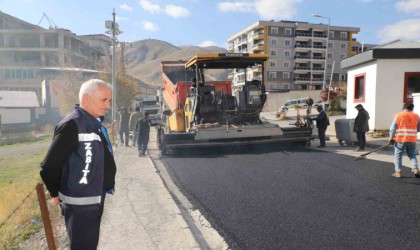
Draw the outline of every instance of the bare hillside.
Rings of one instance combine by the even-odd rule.
[[[201,53],[223,53],[228,51],[226,49],[214,46],[208,47],[202,47],[187,45],[178,47],[164,41],[153,39],[148,39],[135,42],[130,46],[126,46],[125,53],[125,60],[127,64],[127,73],[152,87],[160,87],[162,84],[161,70],[160,61],[187,60],[196,54]],[[228,75],[224,70],[213,70],[210,74],[215,76],[222,75]]]

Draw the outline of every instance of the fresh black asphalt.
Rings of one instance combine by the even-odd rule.
[[[419,191],[420,179],[413,178],[406,169],[404,173],[408,178],[395,179],[391,176],[394,166],[390,163],[368,160],[354,161],[354,157],[307,149],[291,149],[268,146],[241,150],[218,148],[176,152],[175,156],[169,156],[162,158],[172,178],[180,189],[201,212],[224,238],[232,249],[420,249],[420,206]]]

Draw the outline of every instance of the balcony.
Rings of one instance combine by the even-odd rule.
[[[294,56],[296,57],[293,58],[298,59],[311,59],[311,56],[309,55],[298,55],[300,54]]]
[[[296,38],[308,38],[312,37],[312,34],[309,32],[296,32],[295,35]]]
[[[293,47],[298,48],[311,48],[311,44],[295,44],[295,46]]]
[[[313,37],[315,39],[325,40],[327,38],[326,34],[325,34],[322,32],[314,32]]]
[[[310,81],[310,77],[294,77],[293,80],[296,81]]]
[[[309,77],[296,77],[293,79],[293,83],[297,85],[308,84],[312,83],[311,82]]]
[[[313,67],[312,70],[315,71],[324,71],[324,68],[322,67]]]
[[[264,51],[264,43],[256,43],[258,44],[254,44],[252,48],[253,52],[262,51]]]
[[[314,44],[312,48],[315,50],[325,50],[326,48],[326,46],[322,45],[316,45]]]
[[[323,81],[323,79],[321,78],[312,78],[312,82],[318,83],[322,83]]]
[[[310,66],[300,66],[298,65],[293,68],[296,70],[310,70],[311,69]]]
[[[242,39],[244,40],[238,41],[237,46],[240,46],[245,44],[246,46],[247,42],[247,39]]]
[[[257,32],[253,34],[253,39],[256,40],[264,40],[264,32],[262,31],[258,32]]]
[[[316,60],[321,60],[319,61],[325,60],[325,56],[313,56],[312,60],[313,58],[314,62]]]

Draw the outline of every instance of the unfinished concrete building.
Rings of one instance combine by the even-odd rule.
[[[0,11],[0,90],[34,90],[39,93],[42,80],[54,78],[57,74],[57,70],[65,68],[93,73],[98,70],[103,70],[109,63],[105,62],[110,60],[109,54],[109,50],[111,43],[111,39],[104,35],[77,36],[77,35],[68,30],[55,27],[48,29],[43,28],[37,25],[31,24]]]
[[[62,29],[50,24],[50,28],[46,29],[24,21],[0,11],[0,91],[7,92],[18,92],[18,95],[4,94],[8,96],[16,96],[16,100],[11,100],[8,106],[0,107],[0,113],[2,117],[3,129],[7,124],[12,128],[21,125],[25,126],[36,123],[40,124],[53,123],[65,114],[78,100],[78,90],[81,83],[91,78],[98,78],[100,72],[109,71],[111,63],[110,52],[111,38],[103,34],[78,36],[67,29]],[[33,119],[23,124],[18,124],[12,119],[7,119],[7,112],[14,109],[16,105],[22,102],[23,92],[35,92],[41,106],[35,110]]]

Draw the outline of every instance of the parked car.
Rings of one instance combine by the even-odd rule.
[[[307,98],[303,98],[291,99],[287,100],[285,104],[284,105],[280,107],[279,111],[283,111],[286,112],[291,108],[307,108],[307,104],[308,98],[306,97]]]

